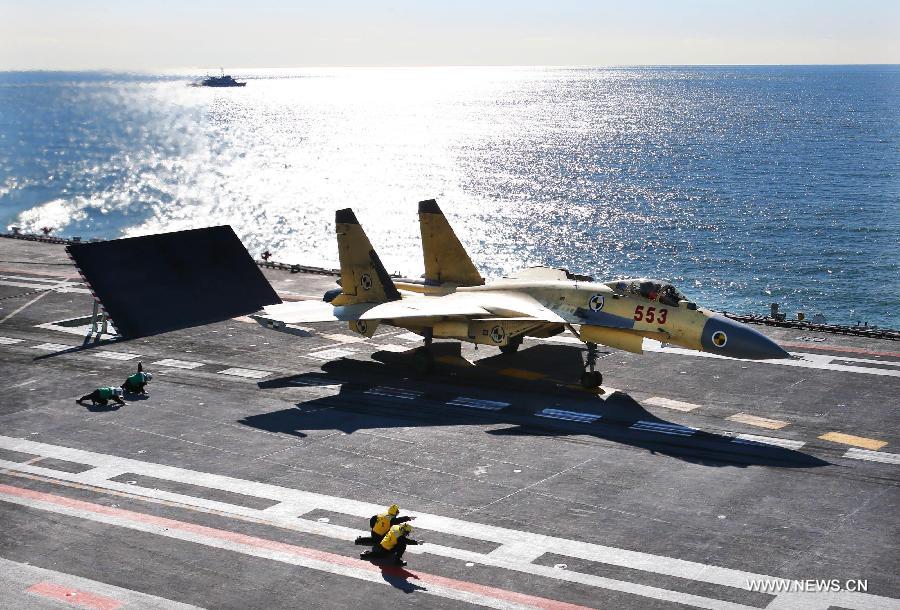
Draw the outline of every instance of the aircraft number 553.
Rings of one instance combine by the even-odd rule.
[[[648,323],[653,323],[654,321],[659,324],[665,324],[667,317],[668,310],[664,308],[660,308],[658,312],[654,306],[647,307],[645,312],[643,304],[636,306],[633,319],[636,321],[644,321]]]

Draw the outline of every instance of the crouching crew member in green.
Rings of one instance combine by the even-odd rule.
[[[75,401],[80,404],[84,401],[89,400],[95,405],[107,406],[109,400],[112,400],[120,406],[124,406],[125,402],[121,398],[123,390],[119,388],[107,387],[101,387],[86,395],[85,395]]]
[[[143,372],[142,363],[138,363],[138,371],[134,374],[128,377],[121,387],[126,392],[136,394],[147,394],[145,387],[148,382],[152,379],[152,374]]]
[[[392,504],[384,513],[373,515],[370,519],[370,536],[366,537],[361,536],[356,538],[355,545],[375,545],[379,543],[388,532],[392,526],[404,523],[416,519],[412,516],[398,517],[400,509],[398,505]]]
[[[412,526],[407,523],[392,526],[388,531],[379,544],[375,545],[372,550],[364,552],[359,556],[363,559],[372,559],[393,556],[395,565],[405,566],[406,562],[402,558],[407,546],[423,544],[423,542],[414,540],[408,537],[412,530]]]

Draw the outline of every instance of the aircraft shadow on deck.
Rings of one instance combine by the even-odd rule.
[[[270,432],[306,437],[306,431],[337,430],[350,434],[358,430],[418,426],[489,424],[511,424],[508,428],[486,430],[486,434],[497,436],[589,436],[635,447],[688,462],[712,467],[757,465],[785,468],[807,468],[825,466],[830,463],[800,451],[759,443],[735,443],[731,436],[699,431],[687,436],[629,429],[637,422],[674,426],[678,425],[651,413],[629,395],[618,392],[604,399],[590,393],[563,389],[547,382],[495,377],[496,367],[517,367],[537,359],[566,367],[571,375],[572,358],[577,368],[580,355],[578,346],[538,346],[553,348],[535,353],[533,348],[511,357],[503,355],[478,361],[478,365],[461,372],[438,371],[434,376],[417,377],[406,367],[397,367],[404,354],[391,353],[384,362],[342,359],[326,363],[319,372],[285,377],[259,382],[260,389],[341,385],[338,394],[302,402],[293,408],[250,416],[240,420],[242,424]],[[512,406],[496,411],[448,406],[445,402],[462,394],[475,398],[497,400],[496,395],[478,396],[479,389],[514,389],[518,392],[545,393],[551,401],[565,391],[578,399],[577,406],[559,407],[601,416],[596,423],[583,423],[537,417],[534,409]],[[425,392],[414,399],[365,393],[375,385]],[[491,380],[488,388],[481,382]],[[374,356],[385,357],[386,351]]]

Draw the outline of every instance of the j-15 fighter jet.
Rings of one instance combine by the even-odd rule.
[[[433,367],[432,340],[442,338],[493,346],[508,354],[517,351],[525,337],[547,338],[568,329],[588,346],[581,382],[585,388],[597,388],[602,382],[602,374],[595,370],[598,344],[641,354],[644,337],[723,356],[746,359],[789,358],[789,354],[760,332],[695,304],[668,282],[642,278],[601,282],[560,269],[541,267],[523,269],[510,277],[487,282],[477,270],[434,199],[418,204],[425,268],[423,280],[391,279],[351,208],[336,212],[336,229],[340,262],[340,288],[327,292],[322,302],[303,301],[270,305],[251,317],[270,329],[284,330],[297,323],[346,322],[351,330],[370,338],[381,324],[405,328],[423,337],[424,343],[414,354],[415,369],[425,373]]]
[[[380,324],[405,328],[423,337],[424,345],[414,352],[413,364],[424,373],[433,368],[432,341],[441,338],[494,346],[507,353],[516,352],[525,337],[547,338],[568,329],[588,346],[581,382],[587,388],[599,387],[603,376],[595,370],[598,344],[641,354],[644,338],[729,357],[748,359],[789,358],[789,354],[760,332],[694,304],[668,282],[641,278],[601,282],[560,269],[541,267],[524,269],[509,277],[487,282],[480,274],[434,200],[418,204],[425,269],[423,279],[397,279],[389,276],[352,210],[336,211],[336,229],[340,263],[339,288],[328,291],[322,301],[282,302],[229,226],[224,226],[69,246],[67,251],[122,338],[136,338],[248,315],[266,328],[297,334],[297,324],[320,322],[344,322],[352,331],[371,338]]]

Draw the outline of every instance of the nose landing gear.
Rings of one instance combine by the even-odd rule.
[[[585,370],[581,376],[581,386],[587,389],[596,389],[600,387],[603,380],[603,376],[599,371],[595,371],[596,362],[598,358],[597,343],[586,342],[587,348],[587,352],[584,365]]]

